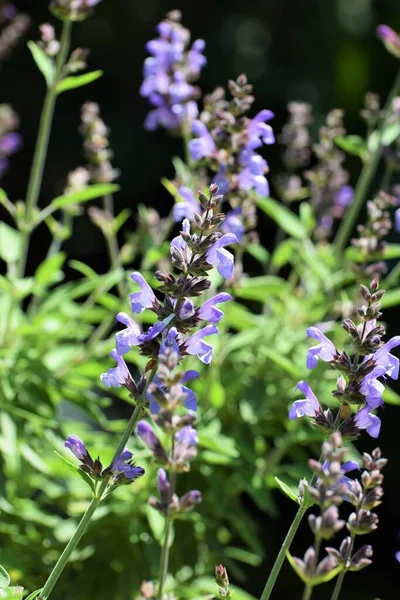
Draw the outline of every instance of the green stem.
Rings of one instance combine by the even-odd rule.
[[[300,506],[289,529],[278,554],[269,576],[262,594],[260,600],[267,600],[269,599],[282,566],[286,556],[286,552],[288,551],[299,526],[307,510],[304,506]]]
[[[111,270],[115,269],[121,266],[121,260],[120,251],[116,234],[111,231],[106,233],[105,237],[111,266]],[[113,198],[111,194],[108,195],[103,198],[103,208],[108,217],[112,220],[114,219],[114,207]],[[128,290],[124,279],[117,283],[118,294],[123,302],[127,302],[128,294]]]
[[[345,567],[340,573],[337,579],[335,587],[332,595],[331,600],[338,600],[346,573],[347,573],[347,563],[352,553],[354,545],[355,537],[352,533],[350,544],[344,561]]]
[[[336,251],[339,256],[342,254],[353,229],[366,198],[370,184],[374,175],[382,155],[383,149],[381,142],[383,133],[386,127],[394,97],[399,94],[400,88],[400,70],[399,70],[388,98],[384,109],[384,113],[382,121],[378,131],[378,141],[376,149],[372,152],[367,163],[365,163],[355,189],[354,198],[339,227],[335,240]]]
[[[165,525],[163,545],[160,559],[159,578],[159,585],[157,595],[158,600],[162,600],[163,591],[166,578],[168,572],[168,568],[170,545],[170,537],[172,529],[172,521],[168,516],[168,507],[165,517]],[[170,503],[175,492],[176,484],[176,472],[172,471],[171,474],[169,496],[168,505]],[[175,438],[173,434],[171,442],[171,449],[170,456],[172,462],[174,458],[175,442]]]
[[[74,551],[86,530],[94,513],[102,500],[108,484],[108,480],[104,479],[102,482],[96,494],[87,509],[70,540],[57,562],[49,576],[37,600],[47,600],[66,565],[71,555]],[[148,386],[154,377],[156,372],[156,368],[151,371],[147,380],[145,388],[138,400],[136,406],[114,454],[112,462],[122,453],[142,413],[146,400],[146,391]]]
[[[56,87],[62,75],[69,51],[72,23],[65,21],[63,25],[62,33],[60,43],[60,50],[57,59],[54,83],[47,89],[39,124],[39,130],[27,189],[26,202],[25,229],[24,227],[20,261],[18,265],[18,274],[20,278],[24,276],[31,232],[31,221],[37,205],[41,187],[43,176],[55,106],[57,96]]]

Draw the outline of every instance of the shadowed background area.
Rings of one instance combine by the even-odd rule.
[[[171,157],[182,154],[181,142],[162,131],[145,133],[143,123],[148,107],[139,94],[145,42],[153,36],[155,27],[169,9],[178,8],[183,11],[183,22],[195,38],[205,38],[208,64],[200,80],[202,91],[207,92],[244,72],[254,86],[255,111],[268,107],[277,115],[272,125],[278,133],[287,118],[286,105],[289,100],[300,100],[312,103],[315,115],[314,134],[332,107],[344,108],[347,132],[364,135],[364,126],[359,117],[365,91],[375,91],[385,98],[396,71],[396,62],[375,38],[375,25],[385,23],[400,31],[399,0],[307,0],[255,0],[184,2],[171,3],[161,0],[103,0],[92,18],[74,27],[73,45],[91,49],[87,68],[104,70],[103,78],[91,85],[60,97],[55,117],[40,204],[44,206],[64,189],[67,173],[85,162],[81,157],[81,139],[78,132],[81,104],[88,99],[100,103],[103,119],[110,128],[115,167],[121,170],[121,190],[115,197],[116,211],[128,206],[135,216],[135,207],[140,203],[155,207],[161,214],[168,214],[171,204],[170,197],[160,183],[160,178],[173,176]],[[361,575],[349,574],[342,599],[370,598],[396,599],[400,566],[395,562],[394,551],[400,549],[397,533],[400,528],[400,487],[397,461],[400,457],[397,443],[399,412],[397,407],[387,407],[383,416],[384,427],[380,443],[384,454],[393,460],[386,470],[385,502],[380,514],[382,526],[371,538],[375,551],[375,564]],[[11,159],[11,169],[1,183],[13,199],[24,197],[44,90],[44,83],[25,45],[21,43],[11,60],[2,67],[0,101],[10,103],[21,116],[22,150]],[[241,586],[257,597],[292,517],[293,507],[285,498],[280,501],[281,512],[277,521],[269,520],[244,498],[265,533],[265,560],[260,568],[248,567],[247,582]],[[87,263],[99,272],[107,270],[106,250],[102,236],[87,217],[76,219],[74,234],[65,246],[69,256]],[[43,0],[14,3],[32,18],[29,38],[38,39],[38,25],[51,17]],[[34,236],[28,271],[32,270],[43,258],[47,248],[44,228]],[[286,566],[275,591],[275,598],[292,598],[291,590],[297,581]],[[310,539],[307,525],[303,524],[293,549],[301,552]],[[267,247],[272,243],[274,227],[263,219],[260,238]],[[274,145],[264,154],[270,164],[272,181],[280,150]],[[384,314],[393,335],[399,333],[397,317],[394,310]],[[353,185],[358,175],[359,163],[354,159],[347,162]],[[326,590],[315,590],[315,600],[326,598]],[[373,448],[363,435],[361,448]]]

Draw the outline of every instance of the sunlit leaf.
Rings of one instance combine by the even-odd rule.
[[[34,42],[32,41],[28,41],[27,45],[32,54],[34,60],[37,66],[43,75],[46,81],[48,88],[53,84],[55,73],[55,69],[53,61],[45,52],[45,51]]]
[[[104,71],[98,70],[81,75],[69,76],[63,79],[56,87],[56,92],[59,94],[68,90],[84,86],[98,79],[102,76],[103,72]]]
[[[258,207],[272,219],[287,233],[291,236],[296,238],[303,239],[307,237],[307,230],[299,218],[290,210],[285,206],[277,201],[269,197],[265,198],[257,196],[256,201]]]

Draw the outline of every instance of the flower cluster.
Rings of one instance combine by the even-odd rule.
[[[9,164],[8,158],[17,151],[18,151],[21,146],[22,137],[15,131],[18,127],[19,123],[19,117],[9,104],[0,104],[0,177],[7,171]]]
[[[292,557],[292,565],[296,572],[307,585],[314,586],[333,578],[340,572],[354,571],[358,571],[371,564],[372,549],[371,545],[364,545],[354,553],[354,544],[356,536],[370,533],[377,528],[378,518],[373,511],[381,502],[383,491],[381,485],[383,478],[381,471],[387,461],[381,457],[381,452],[377,447],[371,455],[364,453],[363,458],[364,469],[359,480],[347,477],[348,472],[359,471],[359,464],[354,461],[343,462],[347,450],[341,447],[343,439],[338,431],[331,435],[329,442],[324,442],[320,461],[310,460],[309,464],[314,473],[315,485],[309,487],[309,493],[320,509],[320,515],[309,515],[309,525],[315,540],[314,546],[309,548],[302,559]],[[327,556],[319,563],[319,549],[322,541],[331,539],[346,526],[350,534],[342,541],[339,551],[332,547],[326,547]],[[339,506],[345,501],[354,506],[355,510],[348,516],[347,521],[339,518]]]
[[[400,35],[388,26],[386,25],[379,25],[377,28],[377,35],[382,41],[389,52],[396,57],[400,59]]]
[[[56,17],[64,21],[81,21],[90,15],[93,7],[101,2],[101,0],[52,0],[50,4],[50,9]]]
[[[6,24],[0,34],[0,62],[3,61],[9,57],[13,49],[18,43],[24,35],[30,24],[30,19],[26,14],[18,12],[14,5],[7,2],[0,7],[0,25]]]
[[[294,402],[289,412],[289,418],[293,419],[306,415],[312,417],[315,425],[324,432],[340,431],[344,437],[356,438],[364,428],[374,439],[379,436],[381,420],[371,411],[380,407],[383,403],[382,397],[384,386],[380,378],[390,377],[397,380],[399,373],[399,359],[389,352],[400,344],[400,336],[396,336],[385,343],[381,339],[385,332],[385,328],[377,323],[380,314],[380,300],[385,292],[379,288],[378,279],[371,281],[370,289],[361,284],[361,294],[366,303],[357,310],[362,322],[357,327],[349,317],[343,321],[343,327],[349,334],[354,353],[353,359],[346,351],[339,352],[319,328],[311,326],[306,333],[320,343],[310,348],[307,355],[307,368],[314,369],[320,360],[327,362],[342,373],[337,382],[337,389],[332,393],[341,405],[335,420],[330,409],[324,411],[314,393],[304,380],[297,385],[306,398]],[[351,405],[359,407],[358,413],[352,414]]]
[[[102,465],[99,458],[93,460],[85,445],[79,437],[75,435],[70,435],[65,442],[65,447],[69,449],[80,462],[80,470],[95,481],[107,479],[110,486],[114,486],[124,484],[129,484],[145,473],[144,469],[135,465],[133,461],[133,455],[126,447],[120,455],[116,457],[108,467],[103,469]]]
[[[204,106],[200,117],[193,122],[192,128],[193,138],[188,145],[192,160],[201,164],[214,173],[214,181],[220,188],[233,210],[228,216],[224,226],[226,231],[234,231],[240,240],[247,229],[255,228],[255,208],[249,192],[254,189],[260,196],[269,196],[269,186],[266,176],[268,169],[267,161],[257,152],[264,144],[268,145],[274,143],[275,139],[271,126],[267,123],[274,115],[270,110],[263,110],[251,119],[246,116],[254,100],[252,93],[252,86],[248,84],[245,75],[240,75],[237,80],[228,82],[231,100],[226,100],[224,89],[218,88],[204,99]],[[189,219],[193,219],[198,211],[193,200],[185,198],[185,203],[180,210],[180,215],[184,214]]]
[[[113,155],[109,147],[109,130],[100,116],[100,106],[96,103],[87,101],[83,104],[81,112],[81,123],[80,131],[84,140],[84,155],[88,162],[88,169],[91,179],[95,183],[109,183],[115,180],[119,175],[119,171],[114,169],[110,161]]]
[[[335,138],[345,135],[345,130],[343,126],[343,111],[335,109],[328,114],[326,125],[320,128],[318,143],[313,145],[313,151],[318,161],[316,165],[304,174],[310,185],[311,202],[317,221],[317,226],[315,234],[318,238],[326,239],[331,233],[334,220],[342,218],[347,207],[351,203],[353,196],[353,189],[348,184],[349,175],[342,165],[345,159],[344,153],[339,150],[335,144]]]
[[[167,14],[167,18],[158,25],[157,30],[159,37],[146,43],[146,50],[152,55],[145,60],[143,73],[144,79],[140,89],[141,95],[149,100],[154,109],[149,112],[144,125],[147,130],[154,130],[160,126],[170,130],[176,130],[186,135],[190,131],[191,123],[199,115],[196,100],[199,96],[199,89],[192,85],[199,77],[201,70],[206,65],[206,59],[202,53],[205,47],[205,42],[199,38],[190,45],[190,31],[181,25],[181,14],[177,9]]]

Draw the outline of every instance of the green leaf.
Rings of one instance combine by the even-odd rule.
[[[0,258],[4,260],[7,263],[15,263],[19,259],[21,251],[22,234],[20,232],[4,223],[5,222],[0,222]]]
[[[8,600],[22,600],[22,599],[24,588],[20,586],[13,586],[5,588],[0,588],[0,598],[8,598]]]
[[[7,571],[0,565],[0,588],[2,588],[3,589],[8,587],[10,583],[11,580],[9,575]]]
[[[385,404],[390,404],[399,406],[400,404],[400,395],[399,395],[393,390],[390,387],[386,386],[384,391],[383,394],[383,399]]]
[[[395,142],[400,135],[400,122],[395,122],[386,127],[381,136],[380,130],[376,130],[369,136],[368,141],[368,148],[370,152],[374,152],[381,146],[388,146]]]
[[[377,258],[384,260],[388,260],[398,258],[400,258],[400,244],[386,244],[384,251],[377,254]],[[363,251],[359,248],[351,246],[345,252],[346,256],[350,261],[355,262],[364,262],[369,259]]]
[[[68,90],[73,89],[84,86],[98,79],[102,76],[103,72],[101,69],[81,75],[73,76],[69,76],[65,78],[56,86],[55,90],[57,94],[59,94]]]
[[[290,262],[295,253],[296,243],[293,239],[287,239],[281,242],[274,252],[272,256],[271,261],[272,266],[278,269]]]
[[[292,500],[297,503],[299,503],[299,499],[298,496],[291,487],[290,487],[277,477],[273,477],[283,493]]]
[[[282,278],[274,276],[261,276],[245,279],[242,283],[242,287],[235,288],[235,296],[240,298],[259,301],[264,303],[271,294],[280,296],[286,288],[286,282]]]
[[[34,600],[41,593],[42,589],[42,588],[39,589],[33,592],[27,597],[26,596],[25,600]]]
[[[34,276],[36,284],[40,286],[46,286],[55,282],[59,282],[62,277],[62,273],[60,270],[64,262],[65,258],[65,253],[59,252],[45,259],[39,266],[36,271]]]
[[[229,546],[225,548],[225,553],[228,557],[238,561],[242,562],[251,566],[256,567],[260,565],[262,561],[262,557],[254,553],[244,549]]]
[[[9,197],[8,196],[4,189],[0,188],[0,202],[5,200]]]
[[[286,207],[275,200],[271,198],[267,198],[257,197],[257,204],[261,210],[277,223],[283,230],[291,236],[299,239],[303,239],[307,237],[307,231],[304,225],[298,217]]]
[[[361,136],[355,135],[348,135],[346,136],[337,136],[334,141],[339,148],[343,150],[347,153],[353,155],[358,156],[361,158],[365,157],[367,152],[367,148],[364,140]]]
[[[381,300],[381,307],[384,308],[389,308],[394,306],[398,306],[400,303],[400,289],[395,289],[397,290],[391,290],[387,291]]]
[[[73,204],[84,202],[116,192],[120,189],[119,185],[113,184],[93,184],[78,192],[71,194],[59,196],[52,200],[51,207],[55,210],[60,209]]]
[[[93,492],[94,492],[94,483],[91,478],[78,467],[69,461],[59,453],[56,451],[54,451],[55,453],[64,463],[74,474],[82,479],[89,485]]]
[[[54,64],[51,58],[47,55],[43,49],[38,46],[35,42],[29,41],[27,44],[30,51],[37,66],[43,75],[46,81],[48,88],[54,83],[55,69]]]
[[[253,243],[252,242],[247,248],[248,253],[254,258],[262,265],[266,265],[268,261],[269,257],[269,253],[261,244]]]
[[[315,217],[311,206],[308,202],[304,202],[300,204],[300,218],[302,222],[306,228],[309,233],[311,233],[315,227],[316,223]]]

